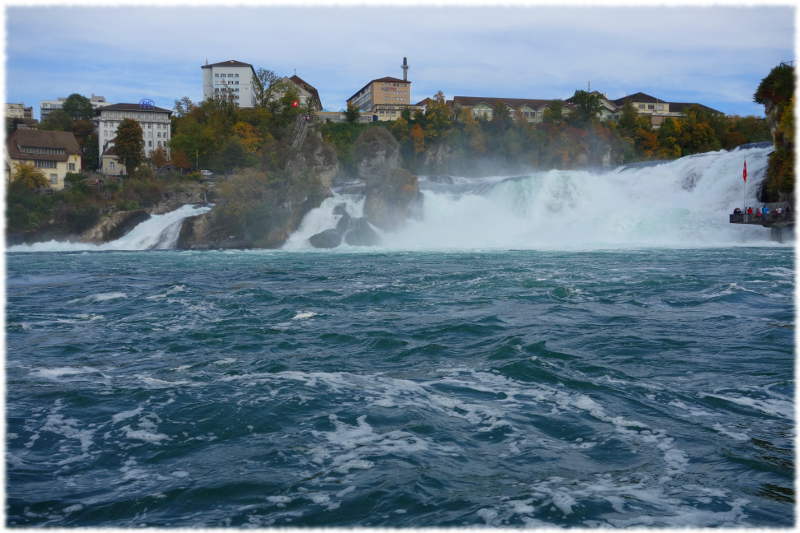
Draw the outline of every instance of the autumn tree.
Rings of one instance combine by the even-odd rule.
[[[152,162],[156,169],[163,167],[168,163],[168,160],[166,150],[162,147],[159,146],[152,152],[151,157]]]
[[[18,164],[12,178],[12,183],[30,190],[47,187],[48,185],[48,181],[43,171],[30,164]]]
[[[414,153],[418,154],[424,151],[425,147],[425,132],[419,124],[415,124],[412,128],[410,134],[414,149]]]
[[[121,162],[125,165],[127,174],[132,175],[134,171],[144,159],[144,149],[143,132],[140,125],[137,121],[130,119],[123,119],[118,127],[116,136],[113,140],[115,151]]]

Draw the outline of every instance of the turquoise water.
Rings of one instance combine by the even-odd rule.
[[[792,248],[756,248],[572,252],[412,253],[159,252],[43,253],[7,254],[7,525],[14,526],[531,526],[791,526],[794,522],[793,459],[794,269]]]

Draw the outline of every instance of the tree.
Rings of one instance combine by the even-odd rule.
[[[286,83],[281,76],[270,70],[261,68],[256,71],[256,76],[257,82],[254,86],[254,90],[256,99],[256,105],[260,107],[273,109],[276,105],[276,102],[283,93],[288,88]]]
[[[788,103],[794,94],[795,85],[794,72],[794,68],[790,65],[783,63],[773,68],[767,77],[763,79],[754,95],[754,102],[766,105],[768,110],[774,105]]]
[[[17,164],[16,169],[13,175],[12,182],[17,185],[32,190],[47,187],[48,185],[48,181],[43,171],[30,164]]]
[[[59,108],[50,112],[44,120],[40,122],[39,129],[43,130],[60,131],[71,131],[72,129],[73,121],[67,113]]]
[[[73,93],[67,97],[62,106],[62,110],[73,120],[91,120],[94,116],[94,110],[89,99],[77,93]]]
[[[546,107],[543,113],[543,122],[550,124],[555,124],[560,123],[563,119],[563,102],[560,100],[552,100]]]
[[[347,104],[347,109],[345,113],[345,118],[346,122],[351,123],[357,123],[360,116],[360,110],[356,107],[350,103]]]
[[[191,164],[187,155],[183,151],[179,150],[173,150],[172,155],[172,164],[179,168],[186,170],[191,168]]]
[[[422,128],[419,124],[415,124],[412,128],[410,134],[411,139],[413,143],[414,151],[417,155],[425,150],[425,133]]]
[[[166,165],[168,162],[166,151],[162,147],[158,147],[151,153],[151,158],[152,162],[156,169],[160,168]]]
[[[599,94],[595,92],[593,93],[581,90],[576,90],[570,101],[575,105],[575,111],[570,117],[570,122],[575,125],[582,126],[586,126],[596,119],[602,108]]]
[[[174,107],[174,118],[182,118],[188,114],[196,107],[189,97],[185,96],[175,100]]]
[[[623,106],[621,115],[619,121],[619,128],[623,134],[630,137],[633,136],[637,126],[637,119],[638,115],[632,103],[628,100]]]
[[[121,162],[125,165],[127,174],[131,176],[136,168],[144,160],[144,148],[143,133],[140,125],[137,121],[130,119],[123,119],[120,124],[117,130],[117,135],[113,140],[115,150]]]

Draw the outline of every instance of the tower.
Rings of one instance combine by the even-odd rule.
[[[407,73],[408,69],[407,58],[403,56],[403,62],[402,66],[403,74],[403,81],[407,81]]]

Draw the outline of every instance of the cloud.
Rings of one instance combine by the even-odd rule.
[[[442,89],[447,94],[545,98],[566,97],[589,82],[612,98],[640,90],[662,97],[725,105],[728,112],[759,111],[749,100],[759,81],[777,62],[793,59],[793,7],[428,7],[281,7],[15,7],[7,9],[7,85],[10,98],[30,102],[80,92],[102,94],[114,101],[133,101],[142,96],[156,97],[158,105],[170,105],[179,96],[201,97],[201,62],[238,59],[285,74],[296,73],[317,87],[327,109],[344,108],[344,100],[371,79],[388,75],[400,76],[402,56],[408,56],[415,101]]]

